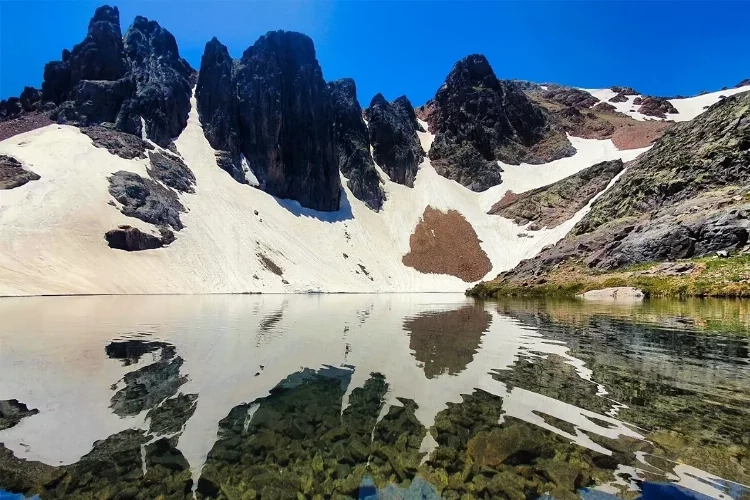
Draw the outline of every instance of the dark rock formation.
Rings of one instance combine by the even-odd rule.
[[[372,98],[369,106],[365,111],[365,116],[368,122],[369,134],[369,141],[373,149],[373,157],[375,161],[389,176],[392,181],[412,187],[419,165],[423,159],[425,154],[421,147],[417,132],[420,128],[413,108],[406,96],[402,96],[389,103],[382,94],[378,94]]]
[[[103,6],[97,9],[90,23],[86,38],[71,50],[63,52],[62,61],[52,61],[45,66],[41,100],[60,105],[53,115],[58,121],[86,125],[105,123],[115,123],[118,130],[140,136],[142,132],[157,144],[166,147],[185,127],[190,105],[191,82],[194,72],[187,62],[180,57],[174,37],[157,23],[138,16],[123,38],[120,27],[119,12],[116,7]],[[146,130],[142,131],[143,122]]]
[[[24,169],[22,163],[15,158],[5,155],[0,155],[0,190],[7,189],[12,189],[23,185],[31,181],[39,180],[40,176],[34,172]]]
[[[635,95],[639,95],[640,93],[632,88],[633,87],[612,86],[611,89],[614,93],[621,94],[625,96]]]
[[[26,404],[22,403],[15,399],[9,400],[0,400],[0,430],[4,430],[13,427],[19,423],[22,419],[39,413],[39,409],[29,409]]]
[[[385,195],[370,152],[369,134],[367,126],[364,121],[362,110],[357,99],[355,82],[351,79],[347,78],[328,83],[328,90],[333,104],[335,139],[338,147],[339,169],[348,178],[347,185],[356,198],[364,202],[372,210],[379,211],[385,199]]]
[[[747,187],[750,181],[750,92],[723,99],[692,121],[679,123],[669,128],[650,150],[639,157],[617,183],[593,203],[591,210],[566,238],[533,259],[523,261],[513,270],[500,276],[499,283],[516,285],[546,282],[547,274],[564,265],[610,270],[645,262],[703,256],[720,250],[735,251],[747,244],[750,231],[750,192]]]
[[[121,225],[116,229],[105,232],[105,237],[110,248],[118,249],[128,251],[139,251],[158,248],[162,247],[174,241],[174,235],[171,230],[162,227],[162,236],[157,236],[143,232],[137,228],[126,225]]]
[[[635,105],[641,105],[643,101],[643,98],[639,96],[639,97],[634,98],[633,103]]]
[[[429,153],[432,164],[440,174],[457,181],[475,191],[481,191],[501,182],[496,160],[511,164],[518,164],[522,162],[537,164],[573,155],[575,151],[561,128],[557,127],[541,107],[534,103],[512,82],[498,80],[485,57],[481,55],[471,55],[456,63],[432,102],[433,111],[429,117],[430,131],[436,135]]]
[[[324,211],[338,210],[341,189],[333,124],[333,109],[311,39],[299,33],[276,31],[263,36],[244,52],[241,60],[233,62],[224,46],[214,39],[207,44],[202,60],[197,91],[198,107],[206,136],[214,148],[220,151],[216,162],[239,182],[247,182],[240,160],[242,154],[263,190],[275,196],[297,200],[302,206]]]
[[[609,99],[609,102],[613,102],[617,103],[626,102],[628,101],[628,97],[625,94],[619,93]]]
[[[740,81],[735,87],[735,88],[739,88],[745,86],[750,86],[750,78]]]
[[[608,103],[604,102],[600,102],[594,106],[593,107],[594,111],[610,113],[616,112],[616,107]]]
[[[678,114],[677,110],[667,99],[658,97],[651,97],[649,96],[642,99],[638,112],[644,115],[665,118],[667,113]]]
[[[276,31],[263,36],[244,52],[236,68],[237,93],[240,124],[240,148],[263,190],[275,196],[297,200],[306,207],[324,211],[338,210],[341,188],[333,129],[333,110],[316,56],[312,40],[304,35],[292,32]]]
[[[117,340],[109,343],[105,348],[105,352],[108,358],[122,360],[123,366],[129,366],[138,362],[145,354],[153,354],[161,350],[161,358],[169,359],[175,356],[176,350],[173,345],[165,342],[156,341],[134,340]]]
[[[177,45],[173,35],[156,22],[137,16],[125,36],[124,45],[130,68],[130,78],[135,86],[135,91],[131,98],[126,101],[117,120],[118,129],[138,135],[142,133],[141,120],[145,123],[146,136],[160,146],[166,147],[186,126],[188,114],[190,109],[191,85],[190,81],[194,72],[186,60],[180,57]]]
[[[108,178],[109,182],[109,192],[122,206],[120,210],[124,215],[137,218],[145,222],[165,227],[169,226],[178,231],[183,228],[179,213],[186,211],[175,192],[150,179],[146,179],[134,173],[123,171],[118,171]]]
[[[147,417],[150,421],[149,432],[155,435],[165,435],[174,434],[181,431],[187,421],[194,413],[196,408],[198,396],[197,394],[184,394],[180,393],[176,397],[168,399],[158,406],[152,409],[147,413]]]
[[[541,97],[565,106],[571,106],[581,108],[589,108],[597,104],[600,100],[588,92],[575,88],[556,85],[549,85],[547,91],[542,91]]]
[[[178,157],[165,153],[151,152],[148,154],[151,166],[147,171],[152,178],[160,181],[167,186],[184,193],[194,193],[195,177],[193,173],[187,165]]]
[[[111,153],[125,159],[142,158],[146,158],[145,151],[155,149],[152,145],[138,137],[133,135],[117,131],[110,128],[99,126],[81,127],[81,132],[88,136],[96,147],[107,149]]]
[[[488,213],[502,216],[514,220],[515,224],[524,225],[534,222],[528,229],[535,230],[555,227],[567,220],[584,207],[595,196],[604,189],[609,183],[624,167],[621,160],[615,160],[598,163],[566,178],[549,185],[520,194],[507,193],[500,201],[496,203]]]
[[[175,395],[181,385],[187,382],[187,377],[179,374],[183,359],[179,356],[175,356],[170,359],[165,357],[134,371],[127,373],[122,380],[123,388],[116,392],[111,399],[111,407],[116,415],[123,416],[132,416],[155,407],[165,399]]]
[[[196,90],[197,106],[205,136],[213,148],[217,150],[217,164],[239,182],[246,183],[246,176],[240,165],[239,150],[239,114],[235,93],[236,84],[233,77],[234,63],[229,54],[227,48],[214,37],[206,44],[201,63]]]

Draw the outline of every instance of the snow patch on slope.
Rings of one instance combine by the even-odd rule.
[[[2,194],[0,209],[0,295],[170,293],[464,291],[469,284],[453,276],[421,273],[402,264],[401,259],[409,250],[409,238],[427,205],[443,211],[457,210],[472,224],[493,266],[486,279],[512,267],[566,235],[561,227],[535,232],[531,239],[517,236],[524,230],[510,220],[485,213],[508,189],[518,193],[554,182],[603,160],[631,159],[644,150],[617,151],[611,141],[570,138],[578,154],[544,165],[504,165],[503,183],[479,194],[437,174],[427,157],[420,167],[413,189],[390,181],[379,167],[387,198],[381,211],[376,214],[353,196],[343,181],[342,204],[338,212],[319,212],[301,207],[298,202],[280,199],[237,182],[216,165],[215,152],[205,139],[194,101],[186,128],[174,144],[196,177],[196,192],[179,197],[188,210],[181,217],[185,226],[173,244],[161,249],[131,253],[109,249],[103,236],[106,231],[124,223],[152,232],[154,227],[121,214],[117,208],[109,205],[107,176],[122,169],[147,177],[148,160],[125,160],[93,146],[89,138],[73,127],[53,125],[16,136],[0,143],[0,153],[14,155],[43,178]],[[262,253],[284,270],[281,276],[269,271],[258,258]],[[426,132],[418,134],[423,147],[428,152],[434,136]],[[251,183],[254,177],[249,167],[246,174]]]

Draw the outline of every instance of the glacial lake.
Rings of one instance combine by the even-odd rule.
[[[654,301],[628,305],[512,300],[484,303],[453,294],[396,294],[392,295],[277,295],[0,298],[0,498],[173,499],[519,499],[750,498],[750,449],[750,302],[716,300]]]

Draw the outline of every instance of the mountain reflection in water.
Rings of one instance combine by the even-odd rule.
[[[412,498],[485,499],[750,498],[750,444],[750,375],[748,303],[727,301],[651,302],[627,307],[573,302],[512,301],[476,303],[457,295],[285,296],[82,297],[0,299],[0,497],[181,499]]]

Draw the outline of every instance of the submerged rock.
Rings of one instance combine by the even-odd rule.
[[[123,387],[115,393],[111,399],[111,408],[118,416],[132,416],[155,407],[165,399],[175,395],[181,385],[187,382],[187,377],[179,374],[183,361],[181,357],[177,356],[170,359],[161,359],[132,372],[127,373],[122,380]]]
[[[372,146],[374,160],[389,176],[392,181],[406,186],[413,187],[419,165],[425,156],[416,131],[420,128],[413,108],[406,96],[402,96],[389,103],[382,94],[377,94],[371,101],[369,106],[365,111],[369,133],[369,142]]]
[[[4,430],[15,426],[24,418],[35,415],[39,413],[39,409],[29,409],[26,404],[22,403],[15,399],[11,399],[9,400],[0,400],[0,430]]]
[[[339,170],[348,178],[347,185],[355,197],[364,202],[372,210],[379,211],[382,207],[385,197],[380,178],[376,170],[370,151],[369,134],[367,126],[364,121],[362,110],[357,99],[355,82],[351,79],[346,78],[328,83],[328,90],[331,96],[334,113],[334,128],[339,160]]]

